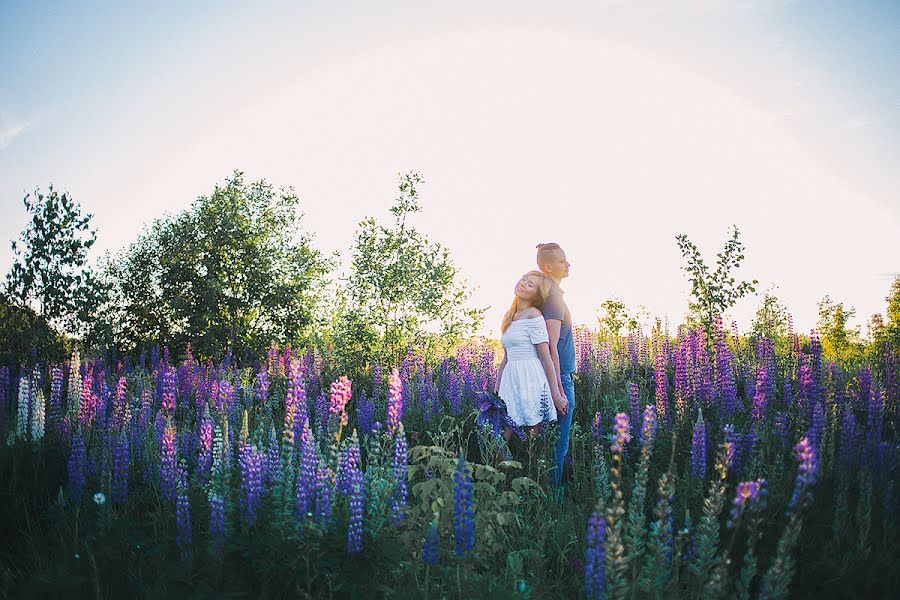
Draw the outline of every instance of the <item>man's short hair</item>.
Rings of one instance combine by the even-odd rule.
[[[538,250],[537,255],[537,262],[539,266],[547,262],[551,253],[561,250],[560,246],[556,243],[542,243],[535,246]]]

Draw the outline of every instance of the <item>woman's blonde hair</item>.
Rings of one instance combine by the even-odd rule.
[[[537,278],[537,288],[535,296],[533,300],[533,307],[541,309],[543,305],[549,296],[552,289],[550,279],[543,273],[537,270],[533,270],[526,273],[523,277],[530,276]],[[517,310],[517,298],[514,297],[511,305],[503,317],[501,324],[501,334],[505,332],[510,325]]]

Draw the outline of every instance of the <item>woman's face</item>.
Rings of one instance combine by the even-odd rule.
[[[537,294],[538,288],[538,283],[532,275],[524,275],[517,283],[515,287],[515,293],[516,297],[526,301],[532,302]]]

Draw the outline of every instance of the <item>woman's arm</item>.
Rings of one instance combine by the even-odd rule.
[[[498,393],[499,387],[503,372],[507,363],[507,353],[504,347],[504,356],[502,361],[499,367],[494,387],[494,394]]]
[[[556,378],[556,370],[553,363],[549,346],[547,342],[542,342],[535,345],[548,380],[552,398],[558,413],[562,415],[566,415],[568,408],[568,401],[565,395],[556,386],[553,382]]]

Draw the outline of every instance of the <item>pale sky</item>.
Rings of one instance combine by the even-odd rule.
[[[613,0],[562,4],[541,2],[308,2],[289,8],[261,3],[151,3],[140,9],[107,3],[48,9],[6,1],[0,8],[0,271],[7,272],[13,258],[8,243],[25,225],[24,192],[53,183],[91,212],[99,235],[94,256],[123,247],[156,217],[180,211],[236,170],[296,190],[315,248],[348,256],[356,224],[369,214],[388,223],[399,172],[415,170],[423,174],[422,210],[412,224],[449,248],[464,277],[477,288],[472,304],[489,307],[483,333],[497,332],[517,278],[534,265],[535,243],[557,241],[567,252],[573,268],[563,287],[576,322],[594,324],[601,301],[613,296],[677,324],[683,320],[689,287],[674,236],[685,232],[713,262],[731,224],[740,227],[748,256],[738,275],[760,279],[760,290],[773,289],[793,313],[797,330],[808,331],[816,322],[816,302],[826,294],[857,309],[859,323],[879,311],[900,263],[900,8],[897,2],[849,3],[775,0],[739,3],[714,0],[633,2]],[[743,330],[748,327],[761,297],[750,297],[731,312]]]

